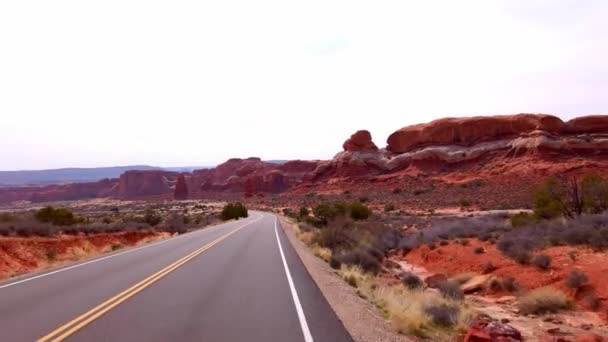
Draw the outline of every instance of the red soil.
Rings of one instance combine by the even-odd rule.
[[[89,236],[63,236],[43,238],[42,237],[22,238],[16,237],[0,238],[0,279],[30,272],[70,261],[74,261],[106,252],[112,250],[113,246],[122,247],[135,245],[167,237],[168,233],[148,232],[123,232],[119,233],[98,234]]]
[[[482,273],[484,263],[491,262],[497,269],[491,273],[501,278],[512,277],[516,279],[517,284],[525,289],[533,289],[549,285],[562,291],[584,306],[584,298],[590,293],[594,292],[596,296],[604,302],[603,307],[607,305],[608,295],[608,254],[594,251],[590,249],[564,246],[547,248],[541,252],[551,257],[552,261],[550,269],[546,271],[542,271],[533,266],[520,265],[502,254],[494,245],[476,240],[470,240],[469,246],[464,246],[455,242],[445,246],[437,246],[434,251],[425,245],[407,254],[404,259],[411,264],[421,266],[432,272],[441,273],[452,276],[468,272]],[[565,280],[569,273],[574,270],[581,272],[589,277],[589,285],[577,292],[567,287]],[[481,246],[486,250],[484,254],[475,254],[474,249]],[[574,261],[569,256],[569,251],[576,251],[577,255]]]

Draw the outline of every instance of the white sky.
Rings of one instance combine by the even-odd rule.
[[[583,114],[607,112],[608,97],[608,1],[563,0],[397,1],[288,1],[152,1],[21,0],[0,2],[0,170],[145,164],[167,166],[216,164],[232,157],[258,156],[267,159],[326,159],[340,150],[342,142],[357,129],[369,129],[378,145],[384,147],[387,136],[400,127],[441,117],[528,112],[553,113],[565,118]]]

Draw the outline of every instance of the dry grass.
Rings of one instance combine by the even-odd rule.
[[[373,276],[363,272],[359,266],[344,266],[337,272],[347,283],[356,288],[359,295],[368,300],[379,308],[387,319],[391,321],[396,331],[403,334],[428,337],[435,341],[450,340],[454,334],[465,331],[469,322],[475,314],[461,302],[445,298],[436,292],[419,289],[408,289],[403,286],[388,286],[379,284],[379,280]],[[453,326],[447,327],[438,325],[435,319],[428,314],[429,308],[439,308],[447,306],[458,308],[458,315]]]
[[[311,248],[312,251],[314,255],[318,257],[328,263],[330,262],[332,256],[332,252],[330,249],[318,246],[319,245],[314,244]]]
[[[563,293],[553,288],[541,288],[534,290],[519,298],[518,304],[518,308],[522,314],[526,315],[531,314],[540,314],[554,312],[564,309],[568,309],[571,305],[571,303]]]

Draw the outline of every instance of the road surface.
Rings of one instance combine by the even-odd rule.
[[[302,341],[353,341],[308,273],[278,224],[276,217],[266,213],[252,212],[248,219],[231,222],[53,271],[6,283],[0,283],[0,341],[9,341],[273,341],[281,342]]]

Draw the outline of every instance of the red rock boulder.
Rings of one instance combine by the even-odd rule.
[[[343,147],[344,151],[359,152],[374,152],[378,150],[378,147],[373,143],[371,135],[369,131],[365,130],[360,130],[355,133],[348,139],[344,142]]]
[[[577,118],[571,120],[566,123],[566,129],[567,133],[573,134],[596,133],[603,133],[608,132],[608,115],[590,115]]]
[[[486,316],[480,316],[473,320],[470,325],[464,340],[464,342],[516,342],[523,341],[523,337],[519,331],[511,326],[492,319]]]

